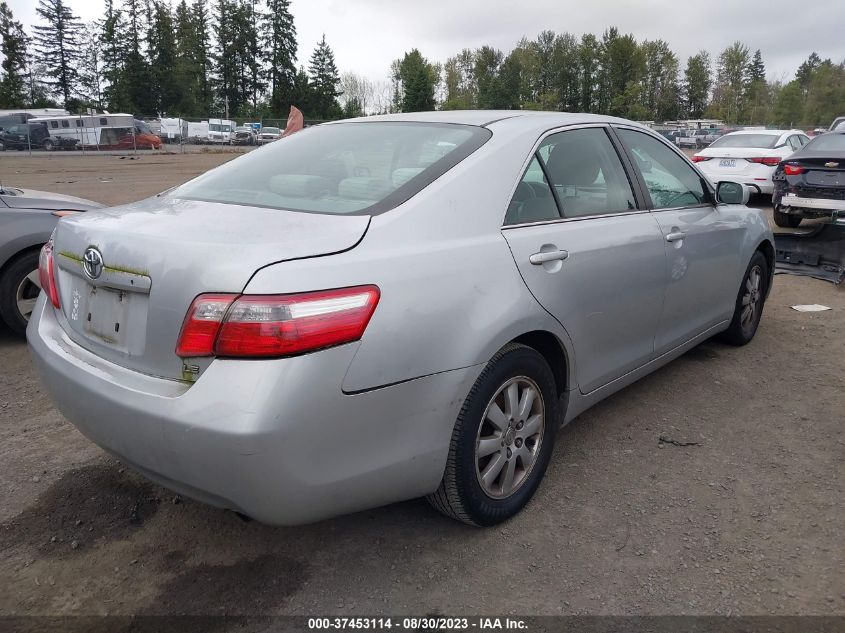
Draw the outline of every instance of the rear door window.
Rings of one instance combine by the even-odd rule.
[[[628,148],[629,152],[641,173],[655,209],[675,208],[689,206],[697,206],[710,201],[702,179],[695,170],[674,151],[659,140],[646,133],[628,129],[617,129],[618,133]]]
[[[563,217],[570,218],[626,212],[636,208],[634,194],[618,155],[604,128],[585,128],[552,134],[544,140],[538,151],[545,162],[545,168],[560,204]]]

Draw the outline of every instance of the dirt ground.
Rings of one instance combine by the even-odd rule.
[[[845,432],[845,290],[820,280],[778,275],[755,341],[740,350],[710,341],[588,411],[561,432],[551,466],[535,499],[521,515],[496,529],[473,529],[442,518],[420,499],[298,528],[271,528],[175,495],[139,477],[86,440],[54,410],[35,376],[26,345],[0,329],[0,615],[205,614],[636,614],[845,614],[845,556],[842,527],[845,522]],[[233,154],[142,155],[136,160],[114,156],[51,155],[19,157],[0,155],[0,180],[3,184],[45,189],[117,204],[157,193],[231,158]],[[820,313],[798,313],[789,306],[816,302],[834,309]],[[693,445],[679,446],[657,441],[662,436]]]

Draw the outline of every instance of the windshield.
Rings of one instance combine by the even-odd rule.
[[[280,132],[280,128],[274,127],[265,127],[261,129],[262,133],[273,134],[279,134]]]
[[[830,133],[818,136],[811,140],[805,147],[807,149],[819,151],[843,151],[845,154],[845,134],[839,133]]]
[[[376,214],[391,209],[414,195],[483,144],[492,134],[484,128],[464,125],[402,122],[374,122],[321,125],[306,129],[228,163],[175,189],[170,195],[181,198],[332,214]]]
[[[735,148],[774,148],[777,141],[780,137],[780,134],[736,134],[724,136],[714,141],[710,146],[712,148],[718,147]]]
[[[149,125],[145,121],[135,120],[135,127],[138,132],[144,134],[151,134],[152,131]]]

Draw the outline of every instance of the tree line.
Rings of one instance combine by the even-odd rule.
[[[28,33],[4,2],[0,2],[0,108],[63,106],[74,113],[90,108],[154,115],[193,117],[213,115],[234,118],[283,118],[294,104],[313,119],[334,119],[371,113],[447,109],[533,109],[594,112],[638,120],[664,121],[685,118],[716,118],[731,124],[807,126],[825,124],[845,111],[845,64],[811,54],[791,79],[768,79],[762,55],[737,40],[714,57],[706,50],[690,57],[684,66],[665,40],[639,40],[612,27],[600,34],[575,35],[544,30],[533,39],[523,38],[507,53],[490,46],[462,50],[441,63],[427,59],[415,48],[392,62],[385,82],[373,82],[357,73],[339,73],[333,52],[324,36],[310,56],[307,67],[299,64],[295,25],[289,0],[185,0],[173,4],[160,0],[104,0],[103,18],[84,24],[63,0],[39,0],[36,10],[38,21]]]

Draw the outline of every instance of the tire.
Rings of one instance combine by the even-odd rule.
[[[5,151],[6,149],[5,143],[4,143],[0,141],[0,151]]]
[[[40,289],[35,282],[38,274],[39,251],[30,251],[18,256],[8,264],[0,277],[0,316],[14,335],[24,337],[30,314]],[[19,308],[19,299],[28,301],[29,312],[24,315]],[[30,276],[33,272],[35,275],[34,279]]]
[[[758,328],[767,295],[770,278],[769,273],[769,266],[765,257],[760,251],[756,251],[752,257],[744,274],[736,300],[735,309],[729,328],[719,336],[726,343],[737,346],[745,345],[753,339]],[[747,298],[752,300],[752,312],[750,319],[746,318],[746,302]],[[751,290],[755,286],[754,277],[755,271],[757,275],[756,290]]]
[[[544,357],[532,348],[518,344],[509,344],[496,353],[474,384],[457,418],[452,436],[444,475],[437,491],[426,498],[437,511],[454,519],[474,526],[492,526],[510,518],[519,512],[531,499],[545,474],[553,449],[555,434],[559,424],[557,391],[553,374]],[[523,400],[528,390],[533,390],[535,396],[529,412],[521,415],[517,409],[513,418],[508,419],[508,413],[514,410],[507,405],[509,385],[516,385],[516,403],[525,404],[527,399]],[[485,438],[492,453],[479,457],[477,452]],[[498,410],[499,428],[486,413],[495,406]],[[482,485],[481,472],[488,472],[489,486]],[[506,489],[509,472],[513,487]],[[493,462],[502,464],[497,470]],[[531,433],[538,428],[540,433]]]
[[[42,147],[44,151],[51,151],[55,148],[54,143],[51,139],[45,139],[42,144]]]
[[[782,228],[795,228],[800,225],[802,218],[800,215],[791,214],[785,213],[779,210],[779,206],[773,209],[773,218],[776,225]]]

